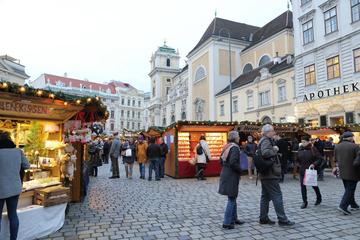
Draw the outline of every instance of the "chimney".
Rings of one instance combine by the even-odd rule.
[[[275,65],[278,64],[282,63],[281,62],[281,58],[279,56],[278,52],[276,52],[276,56],[274,57],[274,61],[273,59]]]
[[[67,77],[67,72],[64,72],[64,77]]]
[[[250,33],[249,40],[251,43],[253,40],[253,33]]]

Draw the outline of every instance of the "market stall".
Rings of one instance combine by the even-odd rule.
[[[204,135],[209,146],[211,154],[211,158],[205,170],[205,176],[217,176],[220,174],[221,168],[219,160],[223,147],[227,141],[227,133],[234,128],[233,124],[221,122],[190,122],[180,121],[166,128],[162,135],[164,137],[165,141],[170,147],[170,152],[168,155],[165,165],[165,171],[166,175],[177,178],[195,177],[195,167],[189,162],[195,158],[195,147],[199,142],[200,136]]]
[[[65,215],[65,209],[68,202],[73,200],[77,202],[80,194],[80,187],[81,157],[81,152],[76,151],[76,144],[64,139],[66,135],[64,125],[71,119],[97,117],[89,113],[100,104],[100,99],[96,98],[79,99],[74,96],[21,86],[7,82],[0,82],[0,130],[8,132],[17,147],[22,149],[31,165],[30,169],[21,172],[23,183],[23,191],[19,199],[18,209],[21,229],[18,233],[29,233],[29,235],[20,234],[19,239],[34,239],[57,230],[62,226]],[[8,239],[6,230],[0,233],[0,239]],[[29,215],[33,215],[33,219],[42,219],[42,221],[27,221]],[[1,229],[8,230],[7,222],[3,220]],[[42,222],[47,222],[47,224],[38,225]],[[94,105],[90,102],[99,102]],[[4,207],[3,215],[6,215]],[[51,215],[56,212],[56,216]]]

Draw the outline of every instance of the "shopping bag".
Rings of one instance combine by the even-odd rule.
[[[313,168],[308,168],[310,169],[306,169],[305,175],[304,177],[303,184],[306,186],[318,186],[318,177],[317,170],[311,169]]]
[[[126,149],[125,156],[127,157],[131,157],[132,155],[132,151],[129,147],[129,149]]]

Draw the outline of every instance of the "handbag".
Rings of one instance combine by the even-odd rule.
[[[129,149],[126,149],[125,154],[126,157],[131,157],[132,155],[132,151],[129,147]]]
[[[318,177],[317,170],[310,168],[308,169],[306,169],[305,174],[303,181],[303,185],[308,186],[318,186]]]

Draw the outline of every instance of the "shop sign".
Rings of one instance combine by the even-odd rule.
[[[304,99],[303,100],[304,102],[309,101],[316,99],[320,99],[333,96],[344,94],[352,92],[356,92],[360,91],[360,86],[359,82],[357,82],[355,83],[349,84],[332,88],[328,88],[323,90],[321,90],[307,94],[304,95]]]
[[[50,113],[49,108],[45,107],[47,106],[35,105],[26,103],[18,102],[14,102],[4,101],[0,100],[0,111],[14,112],[21,113],[41,114],[48,114]]]

